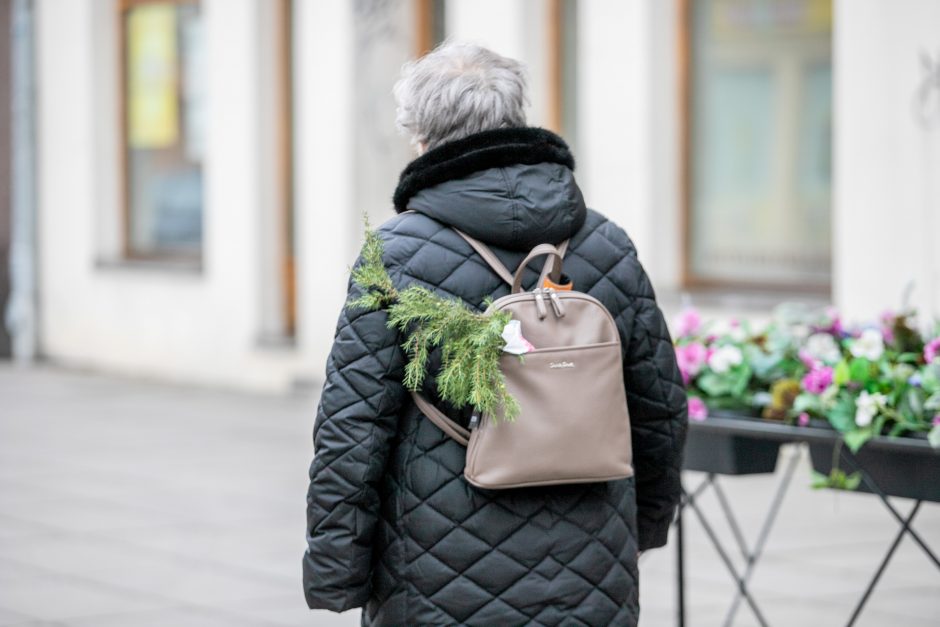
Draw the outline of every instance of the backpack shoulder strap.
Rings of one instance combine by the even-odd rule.
[[[463,446],[467,446],[470,438],[470,432],[459,424],[449,418],[438,409],[429,401],[419,393],[412,391],[411,395],[418,409],[447,435]]]
[[[511,286],[513,282],[513,275],[499,259],[491,249],[482,242],[457,229],[452,227],[454,231],[464,239],[483,259],[493,270],[501,278]]]
[[[454,227],[450,227],[460,236],[476,251],[498,276],[504,280],[508,285],[512,286],[514,281],[514,276],[487,245]],[[546,261],[541,276],[543,281],[546,276],[551,276],[552,280],[557,282],[560,277],[560,272],[554,272],[552,266],[553,260],[550,256]],[[567,249],[569,242],[568,238],[557,246],[558,253],[563,257]]]

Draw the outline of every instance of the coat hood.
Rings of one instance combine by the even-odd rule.
[[[536,128],[514,128],[485,131],[432,149],[408,165],[402,174],[394,198],[396,211],[414,210],[445,224],[455,227],[491,245],[513,250],[527,250],[542,242],[558,243],[572,236],[584,223],[587,213],[582,194],[574,178],[574,160],[565,142],[555,134]]]

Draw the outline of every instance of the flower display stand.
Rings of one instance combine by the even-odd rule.
[[[683,469],[722,475],[741,475],[766,474],[775,472],[780,449],[782,442],[775,440],[767,440],[737,435],[726,431],[704,430],[692,427],[688,434]],[[727,419],[750,420],[731,413],[717,413],[713,412],[712,416],[721,416]]]
[[[878,437],[870,441],[854,455],[855,463],[864,469],[870,478],[885,495],[940,503],[940,452],[932,448],[925,437],[886,438]],[[819,443],[809,443],[809,448],[813,469],[822,474],[828,475],[832,469],[834,453],[841,457],[838,444]],[[863,480],[857,490],[871,493],[875,491]]]
[[[936,479],[940,474],[940,451],[931,448],[926,439],[877,437],[871,440],[855,455],[841,442],[841,436],[830,428],[818,425],[800,427],[758,419],[731,412],[712,412],[708,419],[690,424],[685,457],[685,469],[706,472],[706,478],[691,491],[684,490],[676,522],[677,534],[677,561],[678,625],[685,626],[685,559],[683,525],[686,510],[691,510],[707,535],[734,582],[736,590],[723,625],[731,625],[742,601],[747,604],[759,624],[765,626],[769,624],[747,586],[759,561],[790,484],[799,459],[799,453],[791,456],[784,469],[755,543],[749,547],[743,536],[731,503],[721,486],[719,476],[775,472],[780,446],[784,444],[805,444],[809,449],[814,469],[827,474],[835,461],[846,472],[860,474],[860,491],[875,495],[899,524],[899,529],[847,622],[849,627],[855,624],[903,538],[908,535],[940,571],[940,559],[912,525],[924,501],[940,502],[940,488]],[[744,570],[740,572],[696,500],[708,489],[713,490],[745,564]],[[888,497],[912,498],[915,502],[905,516],[897,509]]]

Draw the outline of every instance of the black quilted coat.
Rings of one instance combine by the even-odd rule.
[[[574,162],[562,139],[540,129],[505,129],[481,133],[431,150],[404,170],[394,201],[400,214],[378,229],[385,244],[385,263],[398,289],[417,283],[482,310],[484,298],[506,295],[508,288],[449,226],[454,226],[490,244],[508,268],[514,268],[535,244],[572,239],[563,264],[576,289],[597,297],[614,315],[623,343],[624,372],[632,425],[635,478],[594,484],[488,491],[470,486],[461,475],[466,451],[418,412],[402,384],[405,357],[400,346],[404,339],[386,326],[386,313],[346,309],[341,313],[314,428],[315,455],[310,471],[307,516],[307,549],[302,566],[307,605],[338,611],[363,606],[362,625],[636,625],[638,618],[637,551],[664,545],[679,496],[679,472],[687,418],[686,399],[667,328],[633,244],[624,231],[598,213],[587,209],[572,172]],[[432,379],[424,392],[451,416],[468,419],[436,398]],[[533,262],[524,286],[533,286],[541,260]]]

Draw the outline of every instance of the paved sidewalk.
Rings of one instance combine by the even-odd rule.
[[[24,370],[4,366],[0,368],[0,625],[139,626],[357,626],[358,611],[339,616],[306,610],[300,587],[300,557],[303,550],[304,499],[315,398],[280,398],[182,388],[45,369]],[[871,496],[809,491],[807,469],[800,469],[754,581],[755,595],[771,625],[842,626],[888,544],[896,524]],[[906,539],[858,625],[919,627],[940,624],[940,574]],[[733,591],[729,577],[695,521],[688,520],[690,626],[719,626]],[[641,562],[643,625],[673,625],[673,550],[648,553]],[[729,495],[740,506],[745,533],[752,541],[775,479],[758,477],[725,482]],[[940,550],[940,507],[925,505],[916,527]],[[746,607],[741,606],[735,626],[755,624]],[[712,496],[702,502],[711,513],[717,509]],[[909,502],[897,502],[904,512]]]

